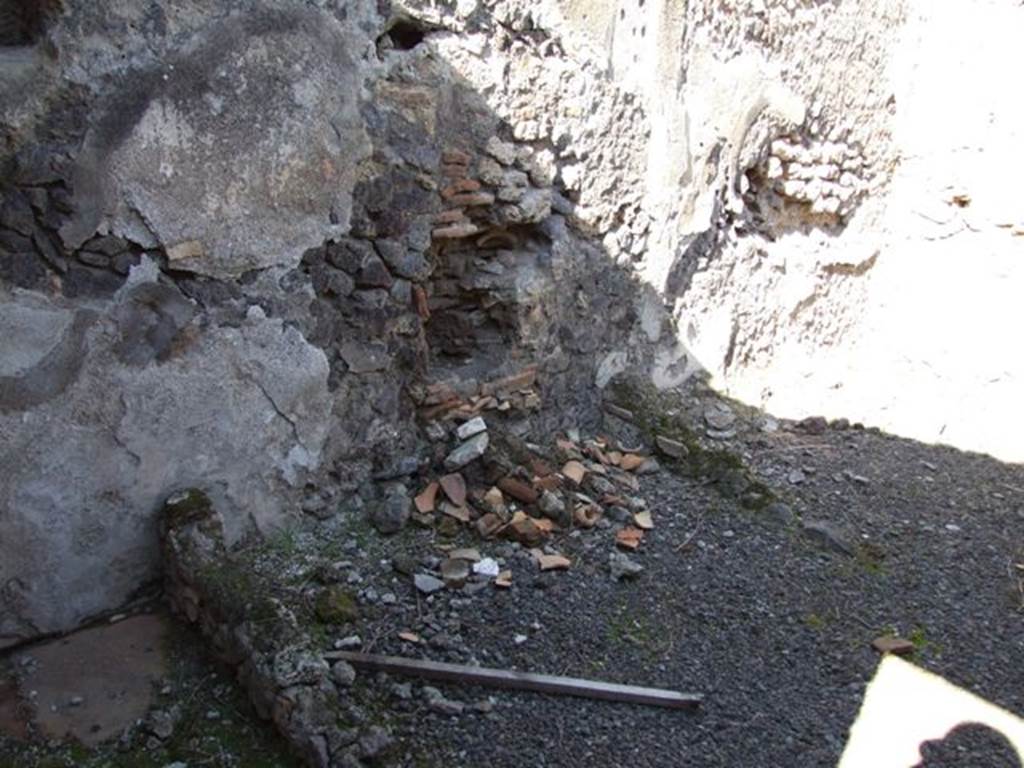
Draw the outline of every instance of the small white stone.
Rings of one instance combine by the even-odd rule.
[[[789,161],[796,158],[795,148],[785,141],[781,139],[776,139],[772,145],[772,154],[782,160]]]
[[[786,196],[791,198],[802,199],[804,196],[805,183],[802,181],[794,179],[790,179],[783,183],[782,188],[782,193]]]
[[[483,418],[478,416],[466,422],[457,428],[457,435],[460,440],[465,440],[487,430],[487,426]]]
[[[837,180],[842,172],[838,166],[830,162],[825,164],[819,165],[816,169],[816,173],[820,178],[830,180]]]
[[[500,572],[500,566],[493,558],[485,558],[473,564],[472,569],[475,574],[481,575],[493,578],[498,576]]]

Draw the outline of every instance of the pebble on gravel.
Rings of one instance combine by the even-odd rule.
[[[437,578],[428,574],[424,574],[420,573],[415,575],[414,580],[415,587],[421,592],[428,595],[439,591],[445,587],[444,582]]]
[[[637,470],[647,461],[647,457],[636,454],[625,454],[620,458],[619,466],[624,470],[629,471],[633,471]]]
[[[657,447],[662,453],[671,458],[680,459],[688,455],[689,451],[683,443],[658,434],[655,438],[655,443]]]
[[[444,583],[450,588],[455,589],[459,589],[465,586],[470,574],[470,563],[466,560],[454,558],[447,558],[441,565],[441,572]]]
[[[462,714],[465,709],[465,704],[461,702],[448,699],[437,689],[426,685],[422,690],[422,694],[427,701],[429,709],[434,712],[446,716],[457,716]]]
[[[341,687],[349,687],[355,682],[356,676],[356,672],[352,665],[344,661],[338,661],[331,667],[331,676],[333,681]]]
[[[807,537],[819,545],[836,552],[850,556],[854,555],[854,548],[846,534],[836,525],[828,521],[820,520],[803,520],[802,525],[802,530]]]
[[[634,577],[638,575],[644,570],[643,566],[633,560],[623,553],[612,551],[609,556],[609,566],[612,578],[616,581]]]
[[[500,571],[500,566],[493,558],[485,558],[473,564],[472,569],[475,574],[493,578],[499,577]]]

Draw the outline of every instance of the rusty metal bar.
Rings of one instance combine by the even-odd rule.
[[[446,682],[469,684],[505,689],[573,696],[670,708],[692,710],[698,708],[703,699],[703,695],[652,688],[610,683],[567,677],[462,665],[348,651],[333,651],[323,654],[328,660],[343,660],[359,667],[402,675],[408,675]]]

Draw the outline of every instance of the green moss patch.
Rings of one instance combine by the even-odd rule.
[[[673,401],[678,395],[659,392],[652,384],[621,375],[608,385],[612,401],[633,413],[633,422],[652,442],[658,435],[684,445],[686,454],[679,458],[663,456],[659,459],[666,467],[683,475],[710,484],[725,497],[738,500],[747,509],[761,510],[778,499],[766,484],[756,479],[741,457],[730,451],[719,448],[710,448],[702,444]]]

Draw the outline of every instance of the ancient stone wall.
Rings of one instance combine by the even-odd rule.
[[[559,31],[565,49],[588,59],[618,87],[632,93],[646,135],[639,199],[652,224],[637,270],[672,307],[674,335],[719,389],[783,416],[798,418],[817,413],[872,424],[906,436],[989,452],[1005,460],[1024,460],[1024,416],[1015,404],[1024,358],[998,343],[999,329],[1017,327],[1024,318],[1011,294],[1021,282],[1022,214],[1017,196],[1008,185],[1020,168],[1021,108],[1000,85],[1022,56],[1012,36],[1024,21],[1019,3],[992,0],[968,6],[911,0],[735,0],[600,2],[546,3],[530,11],[543,27]]]
[[[564,149],[603,146],[601,138],[522,131],[519,114],[496,108],[457,62],[482,43],[523,59],[522,80],[498,104],[525,103],[530,79],[562,56],[543,30],[510,27],[486,9],[441,17],[369,3],[351,7],[271,2],[200,8],[186,2],[156,6],[125,1],[104,12],[78,5],[55,18],[37,45],[12,47],[3,87],[25,93],[4,103],[5,181],[0,229],[4,347],[0,400],[5,472],[1,479],[0,645],[66,629],[117,606],[158,573],[155,514],[168,495],[183,487],[201,487],[223,511],[227,543],[286,524],[297,515],[360,514],[432,459],[431,422],[484,415],[523,437],[561,425],[596,425],[600,417],[597,377],[608,378],[608,351],[629,348],[629,362],[644,367],[655,353],[640,340],[639,283],[602,241],[612,224],[629,219],[626,203],[588,188]],[[627,105],[629,99],[596,75],[594,87],[565,60],[578,85]],[[563,105],[572,131],[583,118],[583,100]]]
[[[484,416],[526,440],[560,426],[597,427],[602,386],[625,370],[671,388],[703,369],[726,391],[790,417],[823,412],[1020,458],[1019,433],[989,415],[1008,410],[1024,362],[986,339],[1016,325],[1021,219],[986,141],[1013,158],[1019,123],[994,85],[955,91],[973,109],[951,115],[941,85],[969,65],[996,74],[1021,10],[1008,0],[981,2],[977,19],[922,0],[718,0],[371,2],[272,0],[216,3],[119,1],[99,7],[49,3],[37,17],[13,20],[0,39],[0,341],[0,646],[64,629],[118,605],[157,573],[155,510],[178,488],[201,487],[223,513],[228,544],[301,515],[359,514],[427,464],[441,448],[435,422]],[[964,292],[963,249],[979,253]],[[914,52],[943,75],[932,79]]]

